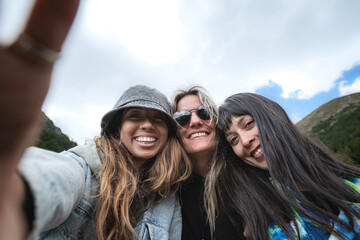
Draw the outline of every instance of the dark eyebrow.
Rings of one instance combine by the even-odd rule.
[[[226,138],[233,133],[230,131],[229,131],[225,133],[225,138]]]
[[[129,113],[138,112],[140,111],[136,108],[131,108],[127,109],[128,110],[124,113]]]
[[[243,114],[241,117],[240,115],[238,119],[236,123],[235,121],[235,125],[238,126],[241,124],[245,117]],[[227,131],[225,132],[224,133],[225,137],[227,137],[233,133],[231,131]]]

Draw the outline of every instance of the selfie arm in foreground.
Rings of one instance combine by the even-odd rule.
[[[25,197],[25,188],[23,180],[16,172],[17,164],[26,148],[33,142],[39,131],[41,107],[48,91],[52,72],[55,61],[59,55],[63,43],[71,27],[79,5],[79,0],[48,1],[44,0],[37,0],[23,31],[14,43],[9,46],[0,46],[0,112],[1,116],[0,123],[0,239],[24,239],[28,228],[25,216],[21,206]]]

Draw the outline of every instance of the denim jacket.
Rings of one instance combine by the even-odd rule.
[[[28,148],[19,166],[19,170],[28,184],[34,197],[35,217],[33,224],[33,228],[28,239],[46,239],[91,240],[96,239],[95,222],[97,198],[90,196],[95,196],[98,192],[99,185],[98,178],[99,170],[102,164],[103,154],[96,146],[93,140],[87,140],[85,146],[79,146],[63,152],[61,154],[33,147]],[[173,239],[181,239],[181,233],[182,223],[180,205],[178,199],[174,193],[172,195],[164,199],[145,212],[143,218],[136,227],[135,230],[140,237],[144,240]],[[134,235],[132,239],[138,239]]]

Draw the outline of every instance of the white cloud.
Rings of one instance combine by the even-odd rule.
[[[45,110],[47,116],[53,121],[56,126],[60,126],[63,133],[67,134],[70,138],[74,140],[79,144],[83,144],[86,138],[91,138],[100,134],[100,124],[102,116],[111,109],[101,106],[90,105],[86,105],[84,109],[79,109],[76,111],[72,111],[68,109],[60,108],[54,106],[44,107],[44,112]],[[84,135],[84,133],[88,133],[88,135]]]
[[[170,97],[176,89],[192,84],[203,85],[218,104],[231,94],[244,91],[253,92],[257,89],[267,85],[270,80],[282,87],[284,98],[309,99],[316,94],[331,90],[342,73],[360,62],[360,13],[360,1],[356,0],[283,1],[279,0],[272,1],[264,0],[252,1],[246,0],[234,1],[212,0],[175,1],[157,0],[153,1],[141,0],[84,0],[74,26],[63,49],[63,57],[57,64],[49,94],[45,103],[45,109],[56,107],[67,113],[58,124],[65,133],[76,139],[96,135],[99,131],[90,130],[85,126],[90,123],[98,130],[101,116],[94,115],[104,113],[95,111],[91,117],[87,105],[96,106],[109,110],[125,89],[134,84],[147,84],[160,90]],[[18,23],[14,20],[25,14],[15,5],[19,0],[1,0],[9,12],[2,11],[4,21],[0,21],[0,34],[2,39],[14,32]],[[358,91],[358,80],[351,86],[341,85],[340,92]],[[302,118],[294,111],[292,119]],[[32,0],[20,0],[23,2],[32,2]],[[8,8],[10,1],[13,7]]]
[[[207,82],[212,81],[221,74],[229,83],[225,91],[235,88],[239,91],[247,90],[254,91],[256,87],[265,85],[270,79],[280,85],[283,89],[283,97],[309,98],[322,91],[327,91],[334,86],[334,82],[341,74],[344,69],[349,69],[359,60],[360,42],[360,36],[357,26],[360,22],[360,18],[354,9],[360,4],[354,1],[348,2],[344,5],[339,1],[316,2],[310,1],[292,1],[288,3],[283,1],[273,1],[269,3],[265,1],[236,1],[231,3],[222,1],[211,1],[219,10],[209,14],[191,15],[194,24],[187,29],[194,34],[192,45],[197,67],[195,75],[206,76]],[[199,54],[202,58],[201,66],[199,62]],[[206,42],[206,49],[201,43]],[[188,5],[189,9],[194,7]],[[187,67],[192,70],[192,66]]]
[[[114,48],[118,45],[124,45],[131,52],[135,55],[151,64],[160,64],[166,62],[177,60],[184,51],[185,46],[184,37],[184,33],[177,13],[179,2],[177,1],[155,0],[151,1],[145,0],[120,1],[116,0],[108,0],[106,1],[89,1],[86,10],[86,27],[88,31],[93,33],[93,37],[112,43]]]
[[[353,93],[360,92],[360,77],[359,77],[350,85],[346,85],[346,81],[341,81],[339,85],[339,91],[341,96],[347,95]]]

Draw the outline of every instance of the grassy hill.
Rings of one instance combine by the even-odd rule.
[[[337,98],[329,102],[324,104],[301,120],[296,125],[303,129],[311,135],[316,136],[338,156],[343,159],[356,165],[360,165],[360,93],[356,93]]]
[[[61,129],[55,126],[53,122],[43,113],[42,120],[42,130],[41,134],[39,138],[34,145],[41,148],[54,151],[56,152],[60,152],[66,150],[75,146],[77,146],[77,143],[71,140],[70,140],[68,136],[62,133]]]

